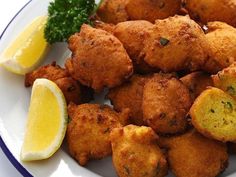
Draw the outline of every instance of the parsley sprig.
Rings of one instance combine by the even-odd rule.
[[[79,31],[83,23],[91,24],[89,17],[94,14],[94,13],[97,8],[97,4],[96,6],[95,0],[55,0],[49,4],[48,11],[48,21],[47,21],[44,33],[46,40],[51,44],[57,42],[62,42],[67,41],[70,35],[71,35]]]

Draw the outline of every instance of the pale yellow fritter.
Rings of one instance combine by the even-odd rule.
[[[192,119],[192,123],[197,130],[204,135],[210,138],[225,142],[231,141],[232,142],[236,142],[236,118],[235,120],[236,114],[236,101],[229,95],[223,91],[217,88],[211,87],[201,93],[201,94],[195,101],[190,110],[190,115]]]
[[[158,137],[152,129],[144,126],[140,127],[132,125],[129,125],[122,128],[117,128],[113,129],[110,135],[112,144],[113,162],[114,166],[119,177],[163,177],[167,175],[167,163],[165,157],[160,149],[157,145],[157,141]]]

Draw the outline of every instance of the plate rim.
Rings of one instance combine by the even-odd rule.
[[[8,148],[6,144],[3,140],[1,134],[0,137],[0,147],[5,155],[11,163],[15,168],[16,169],[17,169],[20,174],[25,177],[33,177],[33,175],[18,161],[11,152]],[[20,8],[20,9],[13,17],[6,26],[0,36],[0,42],[2,38],[6,31],[10,25],[21,12],[34,0],[28,0],[28,2]]]

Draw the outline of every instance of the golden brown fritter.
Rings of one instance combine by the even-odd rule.
[[[110,135],[111,139],[113,157],[112,155],[114,165],[117,173],[119,177],[164,177],[167,173],[167,163],[165,157],[162,153],[160,149],[157,145],[157,139],[158,137],[152,129],[148,127],[143,127],[145,126],[140,127],[132,125],[127,126],[122,128],[117,128],[113,129]]]
[[[185,6],[187,9],[191,17],[196,20],[200,22],[205,24],[212,21],[220,21],[225,22],[231,25],[236,27],[236,1],[234,0],[184,0],[186,1]]]
[[[146,20],[152,22],[153,22],[157,19],[163,19],[176,14],[180,12],[181,6],[181,0],[154,0],[156,1],[150,0],[104,0],[98,10],[97,13],[101,20],[107,23],[111,23],[116,24],[120,22],[122,22],[130,20]]]
[[[120,22],[127,21],[129,18],[125,8],[126,8],[126,4],[127,0],[103,0],[97,12],[97,14],[101,19],[103,21],[107,23],[111,23],[116,24]]]
[[[223,171],[224,171],[228,164],[228,158],[227,149],[226,145],[220,142],[206,138],[194,130],[182,135],[169,138],[159,138],[159,142],[161,146],[167,148],[168,152],[168,162],[172,171],[176,177],[215,177]]]
[[[113,128],[117,128],[121,127],[119,120],[121,115],[112,110],[109,106],[93,104],[82,104],[78,106],[74,104],[69,104],[68,109],[68,113],[71,120],[68,125],[66,137],[70,155],[78,161],[80,165],[86,165],[89,159],[100,159],[107,156],[111,154],[111,143],[109,137],[110,133]]]
[[[128,0],[126,6],[126,10],[128,15],[131,20],[146,20],[151,22],[155,22],[156,19],[163,19],[176,14],[180,12],[181,6],[181,0]]]
[[[25,75],[25,86],[28,87],[32,86],[35,80],[39,78],[45,78],[50,80],[56,83],[57,85],[62,91],[68,104],[72,102],[76,104],[80,104],[85,102],[89,102],[92,98],[93,93],[90,88],[86,88],[80,84],[80,83],[69,76],[69,73],[54,62],[51,64],[40,67],[34,71]]]
[[[107,96],[111,101],[113,105],[115,110],[120,111],[126,108],[130,109],[130,114],[131,122],[137,125],[144,125],[142,113],[142,108],[143,88],[146,81],[150,76],[148,76],[134,75],[129,81],[118,87],[114,88],[110,90]]]
[[[143,56],[139,56],[144,46],[143,44],[144,38],[149,28],[150,28],[154,25],[153,24],[147,21],[143,20],[138,20],[136,21],[128,21],[119,23],[114,27],[113,34],[121,41],[123,45],[133,62],[135,70],[136,71],[140,73],[149,73],[155,71],[154,68],[152,68],[144,61]]]
[[[155,132],[163,134],[173,134],[177,133],[182,132],[186,129],[187,125],[187,114],[190,108],[192,102],[190,93],[188,89],[182,82],[177,79],[173,77],[170,78],[163,76],[159,78],[156,77],[146,82],[143,92],[143,101],[142,105],[143,113],[143,119]]]
[[[195,101],[190,110],[190,115],[192,119],[192,123],[197,130],[205,136],[211,138],[224,142],[232,141],[230,142],[236,142],[236,118],[235,120],[236,114],[236,101],[229,95],[223,91],[217,88],[211,87],[201,93],[199,97]]]
[[[57,62],[52,62],[54,63],[50,64],[40,67],[34,71],[26,74],[25,77],[25,86],[28,87],[32,86],[35,80],[39,78],[45,78],[50,80],[54,82],[58,79],[64,78],[65,77],[69,77],[69,73],[64,69],[60,67],[60,66],[55,63]]]
[[[233,64],[226,68],[221,71],[219,71],[216,75],[212,75],[213,83],[214,81],[214,86],[224,91],[233,97],[236,98],[236,62],[233,63]]]
[[[113,34],[114,30],[114,29],[116,26],[116,25],[109,23],[107,23],[97,20],[93,22],[93,25],[95,28],[104,30],[112,34]]]
[[[71,75],[74,79],[79,80],[82,84],[92,88],[97,92],[101,91],[105,87],[111,88],[120,85],[123,81],[127,79],[132,75],[133,71],[133,66],[132,62],[124,48],[121,42],[115,37],[111,34],[105,31],[100,29],[96,29],[84,24],[81,28],[81,32],[73,35],[69,38],[69,47],[72,52],[72,56],[71,61],[67,62],[66,66]]]
[[[215,73],[227,67],[235,61],[236,61],[236,44],[235,46],[236,40],[236,29],[231,26],[226,24],[227,23],[219,22],[211,22],[207,24],[208,29],[208,33],[206,35],[206,39],[209,44],[210,49],[209,52],[210,57],[208,60],[208,62],[204,68],[204,70],[209,71],[207,72]]]
[[[177,16],[172,17],[162,20],[157,20],[153,27],[149,29],[148,35],[146,35],[144,43],[144,48],[142,52],[144,56],[144,60],[151,66],[160,69],[165,72],[170,72],[183,70],[187,70],[194,71],[200,69],[205,62],[208,56],[207,52],[207,45],[204,33],[200,26],[192,20],[187,16]]]
[[[193,72],[179,79],[183,82],[183,83],[190,91],[191,96],[193,101],[199,96],[201,92],[205,90],[208,86],[213,86],[213,82],[211,76],[203,72]]]

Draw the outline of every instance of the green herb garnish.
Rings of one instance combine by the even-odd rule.
[[[165,38],[161,37],[160,39],[160,43],[162,46],[166,46],[169,42],[169,40]]]
[[[89,18],[96,10],[97,4],[96,6],[95,0],[55,0],[49,4],[48,11],[48,18],[45,29],[44,34],[45,37],[47,41],[51,44],[57,42],[62,42],[67,41],[70,36],[71,35],[77,32],[79,32],[80,28],[84,23],[91,24],[91,22]]]

